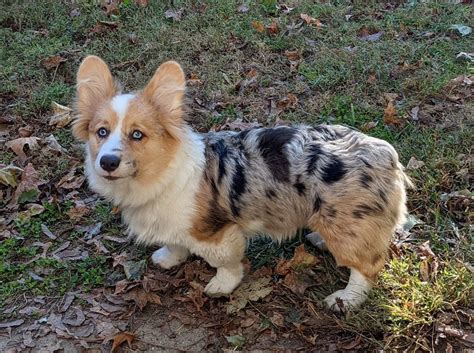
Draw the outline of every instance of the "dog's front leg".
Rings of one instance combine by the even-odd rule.
[[[176,245],[167,245],[157,250],[153,253],[151,258],[153,263],[156,264],[165,269],[168,269],[184,262],[188,257],[190,253],[188,249],[184,247]]]
[[[217,272],[205,288],[205,293],[212,297],[216,297],[225,296],[231,293],[240,283],[244,274],[242,260],[245,250],[246,242],[245,238],[236,224],[215,235],[217,241],[204,244],[200,244],[197,254],[201,256],[212,266],[217,268]]]

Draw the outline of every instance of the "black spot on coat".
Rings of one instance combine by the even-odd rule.
[[[232,214],[237,218],[240,214],[240,208],[238,204],[241,197],[244,193],[246,189],[247,180],[246,180],[244,168],[242,164],[237,161],[235,168],[235,172],[233,176],[230,195],[231,207]]]
[[[362,185],[367,188],[370,188],[370,184],[374,181],[373,180],[372,176],[365,172],[362,172],[360,180]]]
[[[319,212],[319,211],[323,202],[322,199],[318,196],[320,195],[316,195],[313,205],[313,211],[316,212],[314,213]]]
[[[317,144],[314,144],[309,146],[308,151],[307,170],[307,174],[313,174],[316,169],[317,163],[320,158],[320,156],[325,153],[321,150],[321,146]]]
[[[266,189],[266,191],[265,192],[267,197],[271,199],[274,199],[272,198],[276,197],[276,192],[272,189]]]
[[[222,180],[222,179],[226,174],[227,173],[226,166],[229,155],[228,149],[223,140],[221,140],[223,139],[219,140],[215,143],[211,145],[213,152],[217,155],[218,159],[218,183],[220,184]]]
[[[290,176],[290,163],[286,154],[284,148],[293,138],[298,130],[288,127],[278,127],[276,128],[271,128],[263,130],[259,133],[259,138],[258,147],[262,156],[270,171],[276,180],[282,182],[289,182]]]
[[[322,169],[322,180],[325,182],[330,184],[338,181],[343,178],[346,173],[346,170],[344,164],[341,160],[334,156],[333,156],[329,162],[329,163],[325,165]]]

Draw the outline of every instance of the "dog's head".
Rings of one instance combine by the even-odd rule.
[[[185,79],[183,71],[178,63],[170,61],[161,65],[144,89],[134,94],[122,94],[115,83],[107,64],[97,56],[87,56],[81,64],[77,76],[76,117],[73,126],[73,134],[80,140],[86,142],[89,155],[89,170],[106,183],[116,183],[132,179],[144,184],[156,181],[169,164],[178,148],[184,125],[183,115],[184,113],[183,102],[185,87]]]

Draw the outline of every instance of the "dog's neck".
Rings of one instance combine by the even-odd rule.
[[[91,160],[88,146],[86,146],[87,157],[86,158],[86,172],[91,188],[109,200],[115,205],[123,209],[128,208],[140,208],[145,207],[149,204],[153,205],[159,203],[165,205],[170,202],[181,193],[186,192],[186,188],[192,187],[189,184],[199,180],[205,163],[204,152],[204,144],[200,135],[194,132],[189,127],[185,127],[183,132],[180,145],[173,159],[157,182],[146,186],[144,186],[132,179],[117,183],[113,182],[109,182],[97,176],[93,170],[93,164]]]

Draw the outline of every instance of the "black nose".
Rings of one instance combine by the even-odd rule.
[[[106,171],[111,172],[118,168],[118,167],[120,163],[120,158],[114,155],[105,155],[101,157],[100,162],[100,166]]]

